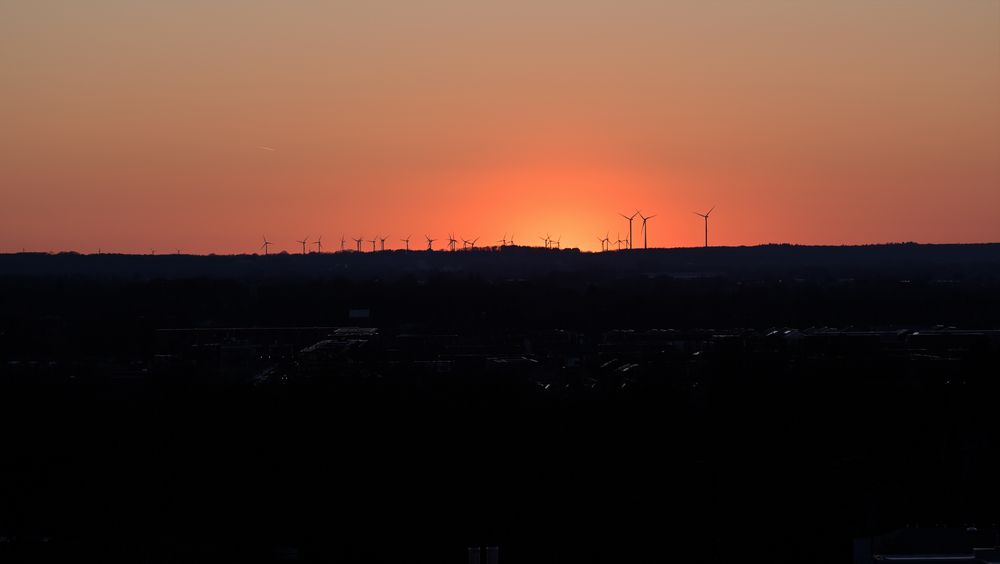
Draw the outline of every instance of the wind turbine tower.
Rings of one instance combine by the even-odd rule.
[[[269,247],[272,243],[267,240],[265,235],[264,237],[263,235],[263,243],[260,247],[264,250],[264,254],[267,255]]]
[[[356,238],[352,239],[356,242],[357,248],[357,252],[362,252],[361,245],[363,241],[363,237],[358,237],[360,238]]]
[[[405,250],[408,251],[409,251],[409,245],[410,237],[412,237],[408,235],[407,238],[399,239],[405,243]]]
[[[308,235],[301,240],[297,241],[301,244],[302,248],[302,254],[306,254],[306,246],[308,242]]]
[[[629,222],[629,234],[627,244],[627,248],[632,249],[632,242],[633,238],[632,231],[632,226],[634,218],[639,215],[639,211],[637,211],[631,216],[627,216],[623,214],[619,214]]]
[[[610,242],[609,237],[609,233],[606,233],[605,237],[603,238],[598,237],[598,239],[601,243],[601,249],[603,253],[609,250]]]
[[[697,215],[701,216],[704,220],[705,244],[703,245],[707,248],[709,246],[708,231],[708,227],[709,217],[712,212],[715,206],[713,206],[709,211],[703,214],[697,212],[693,212]]]
[[[647,246],[647,221],[657,216],[655,215],[647,216],[643,216],[639,212],[639,216],[642,220],[642,224],[641,229],[643,236],[643,249],[649,248]]]
[[[433,250],[432,243],[437,239],[433,239],[425,235],[425,239],[427,240],[428,246],[427,250],[431,251]]]

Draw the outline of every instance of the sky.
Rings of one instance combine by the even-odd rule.
[[[561,237],[562,246],[596,251],[599,236],[624,237],[629,224],[618,213],[657,214],[649,223],[649,246],[690,246],[703,244],[702,213],[712,207],[710,243],[721,245],[1000,241],[1000,0],[609,0],[239,1],[11,0],[0,4],[0,252],[29,251],[255,253],[264,234],[274,251],[300,251],[297,239],[323,237],[324,251],[340,248],[340,238],[388,236],[387,248],[450,233],[489,244],[512,235],[517,244],[541,244],[539,236]]]

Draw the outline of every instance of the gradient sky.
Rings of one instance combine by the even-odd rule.
[[[650,225],[651,246],[700,245],[703,226],[692,212],[718,205],[712,224],[713,243],[732,245],[767,243],[840,244],[897,241],[940,242],[1000,241],[1000,0],[707,0],[357,1],[217,1],[11,0],[0,4],[0,253],[20,250],[254,252],[264,232],[278,249],[297,250],[296,239],[323,234],[326,250],[338,248],[340,236],[389,234],[392,247],[406,234],[443,237],[450,231],[488,243],[514,231],[518,243],[538,244],[537,235],[562,235],[563,245],[596,250],[598,233],[628,230],[617,212],[657,213]]]

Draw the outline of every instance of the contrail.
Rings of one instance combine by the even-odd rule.
[[[263,150],[272,151],[276,151],[276,149],[271,147],[263,146],[258,146],[256,147]]]

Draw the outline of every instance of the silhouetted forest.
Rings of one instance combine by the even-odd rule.
[[[499,545],[503,562],[851,562],[853,540],[911,525],[988,525],[1000,522],[1000,428],[994,422],[1000,370],[1000,245],[894,245],[832,248],[782,246],[590,253],[514,248],[491,251],[249,256],[0,255],[0,422],[6,430],[0,471],[0,559],[5,561],[204,562],[466,562],[466,546]]]

